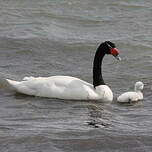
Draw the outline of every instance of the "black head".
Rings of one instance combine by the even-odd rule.
[[[105,54],[110,54],[117,58],[119,61],[120,59],[120,57],[118,57],[120,51],[116,48],[115,44],[110,41],[106,41],[100,44],[102,45],[99,46],[99,50],[100,48],[102,52],[103,50]]]
[[[109,41],[105,41],[104,43],[106,52],[106,54],[111,54],[111,50],[112,48],[116,48],[115,44]]]

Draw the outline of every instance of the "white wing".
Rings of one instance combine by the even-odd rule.
[[[93,85],[84,81],[74,77],[64,76],[53,76],[51,77],[46,77],[48,78],[42,77],[35,78],[33,77],[25,77],[22,82],[21,80],[20,82],[7,79],[8,83],[18,92],[29,95],[32,95],[44,97],[58,98],[63,99],[85,100],[90,99],[96,99],[97,97],[97,95],[94,90]]]

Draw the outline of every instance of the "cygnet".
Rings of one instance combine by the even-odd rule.
[[[143,82],[140,81],[135,83],[134,91],[130,92],[126,92],[120,95],[117,99],[118,102],[123,103],[129,103],[138,101],[143,99],[143,93],[141,91],[143,90],[144,86]]]

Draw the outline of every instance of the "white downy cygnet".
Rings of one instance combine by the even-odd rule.
[[[144,86],[143,82],[140,81],[135,83],[134,91],[130,92],[126,92],[120,95],[117,99],[118,102],[122,103],[126,103],[135,102],[143,99],[143,93],[141,91],[143,90]]]

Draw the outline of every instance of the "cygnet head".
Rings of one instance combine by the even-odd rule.
[[[139,91],[143,90],[144,86],[143,82],[139,81],[135,83],[135,91]]]

